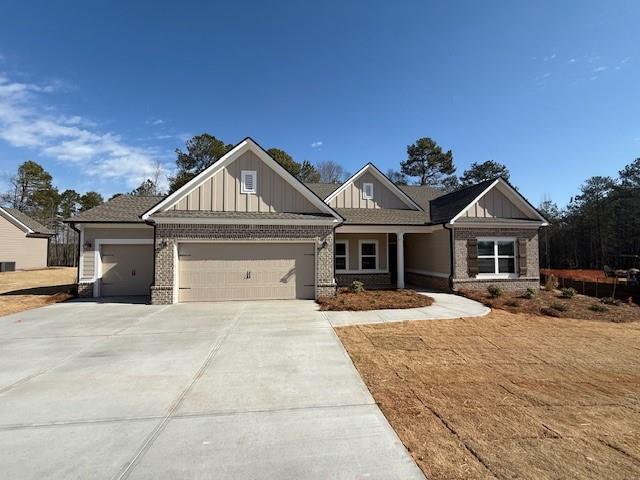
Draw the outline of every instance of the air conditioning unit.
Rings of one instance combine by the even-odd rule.
[[[0,272],[4,272],[15,271],[15,262],[0,262]]]

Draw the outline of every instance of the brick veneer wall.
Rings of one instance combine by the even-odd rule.
[[[373,288],[374,287],[386,287],[393,286],[391,280],[391,273],[376,273],[374,274],[370,273],[354,274],[336,273],[336,281],[338,286],[343,287],[349,286],[355,280],[361,281],[367,287]]]
[[[173,302],[174,258],[174,246],[182,240],[200,239],[205,240],[232,240],[237,241],[248,240],[252,241],[261,240],[307,241],[313,238],[319,246],[325,241],[327,246],[317,248],[316,295],[321,296],[335,295],[336,286],[333,275],[333,227],[329,225],[272,225],[204,224],[158,224],[156,228],[155,261],[155,275],[154,284],[151,289],[151,303],[156,304],[167,304]]]
[[[454,289],[483,289],[492,284],[498,284],[504,289],[510,291],[523,291],[530,287],[534,288],[539,286],[540,277],[539,268],[538,229],[530,229],[498,228],[493,229],[485,228],[454,228],[455,272],[453,281]],[[527,251],[527,275],[516,279],[481,279],[470,277],[468,273],[467,256],[467,240],[480,237],[510,237],[526,239]]]

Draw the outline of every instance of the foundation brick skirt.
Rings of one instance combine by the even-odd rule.
[[[79,298],[88,298],[93,297],[93,286],[94,288],[93,282],[87,282],[83,283],[79,283],[77,287],[78,295]]]
[[[451,291],[449,284],[449,277],[439,277],[416,273],[406,272],[406,283],[409,285],[415,285],[415,286],[444,291]]]
[[[498,286],[504,290],[509,292],[524,293],[528,287],[536,289],[540,287],[540,279],[533,277],[526,277],[519,279],[466,279],[462,280],[458,279],[454,279],[454,290],[462,290],[466,289],[473,290],[485,290],[490,285],[494,285]]]

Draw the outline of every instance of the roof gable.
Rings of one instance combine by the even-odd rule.
[[[474,219],[501,218],[540,221],[542,225],[546,225],[547,221],[525,198],[502,177],[485,181],[437,198],[431,201],[431,222],[436,223],[454,223],[464,217],[468,222]]]
[[[205,211],[271,213],[313,213],[328,214],[337,220],[343,220],[340,216],[309,189],[274,160],[252,139],[246,138],[216,162],[196,176],[189,182],[143,214],[141,218],[145,219],[157,212],[180,211]],[[255,171],[257,175],[256,184],[258,188],[255,194],[242,193],[240,185],[242,171]]]
[[[404,192],[400,189],[372,164],[368,163],[324,199],[326,203],[335,208],[392,208],[399,209],[405,206],[412,210],[422,210],[420,206]],[[376,189],[374,187],[374,200],[363,200],[361,193],[363,183],[377,181],[384,191],[376,193]],[[383,194],[388,191],[388,196]]]
[[[13,208],[4,208],[0,207],[0,215],[19,229],[28,235],[52,235],[55,233],[51,230],[17,209]]]

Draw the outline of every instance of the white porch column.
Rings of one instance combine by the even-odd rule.
[[[404,277],[404,232],[397,232],[397,244],[396,248],[397,252],[397,288],[402,290],[405,286]]]

